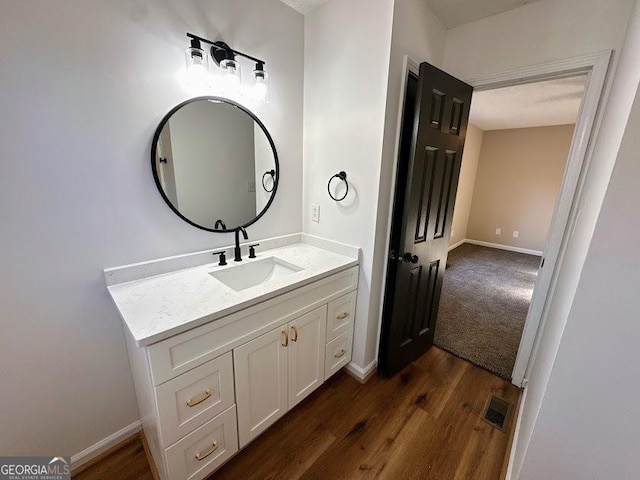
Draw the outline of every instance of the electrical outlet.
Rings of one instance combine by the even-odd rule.
[[[519,236],[519,231],[513,231],[513,238],[518,238]]]
[[[246,190],[249,194],[250,193],[256,192],[256,182],[254,181],[247,181],[246,184]]]
[[[495,233],[495,235],[501,235],[501,228],[496,228]]]
[[[311,221],[315,222],[319,222],[320,210],[320,206],[316,204],[312,204],[311,207]]]

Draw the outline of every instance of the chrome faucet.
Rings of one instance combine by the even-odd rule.
[[[248,240],[248,235],[244,227],[239,227],[235,229],[235,242],[234,257],[234,261],[237,262],[242,261],[240,243],[239,235],[241,231],[245,240]]]

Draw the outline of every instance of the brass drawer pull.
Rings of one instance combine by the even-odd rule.
[[[350,316],[348,312],[344,312],[340,314],[337,317],[338,320],[343,320]]]
[[[203,402],[213,395],[211,390],[206,390],[206,391],[199,395],[191,399],[186,402],[187,406],[192,407],[193,407]]]
[[[288,334],[286,329],[282,331],[282,333],[283,337],[281,345],[284,347],[287,347],[289,342],[289,339]]]
[[[196,453],[195,457],[198,461],[202,461],[203,460],[209,456],[215,451],[217,450],[218,446],[217,441],[214,441],[212,445],[206,452],[202,453],[200,452]]]
[[[297,342],[298,334],[297,328],[295,325],[291,326],[291,327],[293,334],[291,339],[293,342]]]
[[[335,358],[340,358],[344,356],[347,350],[343,349],[342,350],[334,355]]]

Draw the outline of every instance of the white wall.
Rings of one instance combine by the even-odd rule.
[[[639,310],[637,300],[640,266],[637,247],[640,237],[637,209],[640,200],[637,187],[640,176],[637,159],[640,112],[638,89],[640,82],[640,5],[635,5],[611,93],[594,150],[592,165],[585,189],[598,199],[603,197],[601,182],[591,188],[598,178],[610,178],[613,161],[615,165],[602,207],[584,200],[576,230],[569,244],[570,253],[565,261],[576,263],[575,255],[588,248],[588,253],[572,304],[554,302],[540,341],[540,346],[530,376],[529,391],[514,460],[514,478],[529,480],[541,478],[579,478],[587,480],[605,478],[636,478],[640,469],[637,453],[640,446],[637,433],[640,427],[636,400],[640,391],[637,347]],[[599,215],[593,236],[587,244],[577,242],[591,225],[585,221]]]
[[[444,67],[447,72],[464,80],[468,80],[514,69],[606,50],[618,48],[621,44],[628,16],[633,0],[540,0],[503,13],[449,30],[447,34]]]
[[[303,227],[305,232],[361,247],[363,252],[357,302],[358,306],[355,327],[353,362],[361,368],[367,366],[375,356],[371,353],[371,339],[375,348],[377,319],[371,309],[371,297],[375,223],[378,195],[391,36],[393,0],[332,0],[305,17],[304,162]],[[350,189],[349,196],[341,203],[334,202],[327,194],[327,180],[342,169],[347,172]],[[315,223],[310,220],[311,204],[320,204],[320,223]]]
[[[483,140],[484,131],[469,122],[466,135],[458,187],[455,202],[450,242],[450,246],[462,241],[467,238],[467,233],[478,167]]]
[[[80,0],[5,0],[0,3],[0,65],[0,142],[2,146],[0,185],[0,312],[0,383],[3,387],[0,403],[0,452],[5,455],[73,455],[138,419],[121,321],[106,292],[102,268],[230,244],[233,236],[201,232],[178,218],[165,204],[156,189],[150,167],[151,139],[160,119],[171,108],[188,97],[177,78],[184,69],[183,49],[187,46],[186,30],[216,39],[220,35],[234,47],[265,59],[272,78],[271,104],[255,110],[271,132],[280,153],[282,180],[277,198],[264,219],[248,229],[251,240],[301,231],[303,56],[303,17],[277,0],[220,0],[215,2],[155,0],[113,0],[93,3]]]

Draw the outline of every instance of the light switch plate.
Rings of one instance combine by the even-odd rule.
[[[320,206],[316,204],[312,204],[311,207],[311,220],[318,223],[319,222],[320,210]]]
[[[256,192],[256,182],[254,181],[247,181],[246,184],[246,190],[249,194],[250,193]]]
[[[495,235],[501,235],[501,228],[496,228],[495,233]]]
[[[519,231],[513,231],[513,238],[518,238],[519,236]]]

